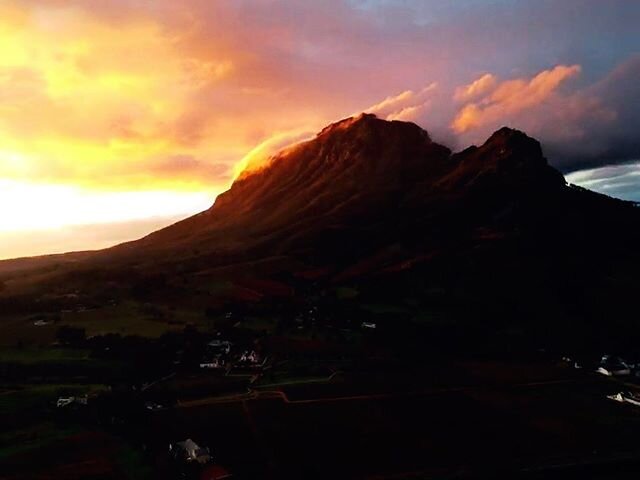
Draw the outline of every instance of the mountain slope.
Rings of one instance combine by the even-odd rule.
[[[507,196],[521,197],[531,185],[538,192],[557,194],[565,187],[562,176],[546,164],[537,142],[516,131],[504,129],[496,133],[481,148],[472,148],[453,156],[448,149],[433,142],[425,131],[412,123],[383,121],[369,114],[338,122],[326,128],[314,139],[279,154],[266,169],[240,177],[227,192],[219,196],[214,206],[205,212],[133,243],[114,249],[111,253],[126,255],[134,252],[138,256],[173,249],[173,255],[182,251],[184,257],[213,253],[220,257],[218,262],[225,263],[224,255],[251,257],[254,248],[256,257],[267,255],[293,255],[312,252],[325,260],[324,249],[332,256],[341,256],[333,242],[342,243],[345,235],[363,242],[362,248],[388,241],[402,229],[413,228],[425,215],[433,217],[442,207],[446,210],[467,197],[485,194],[508,201]],[[348,262],[358,258],[343,258]]]
[[[634,306],[635,273],[640,265],[640,211],[633,205],[566,184],[562,175],[548,164],[537,141],[516,130],[504,128],[493,134],[483,145],[452,154],[449,149],[433,142],[426,131],[411,123],[381,120],[372,115],[362,115],[329,125],[314,138],[277,154],[265,168],[242,175],[208,210],[137,241],[92,254],[89,258],[47,273],[35,284],[50,291],[86,290],[105,297],[107,289],[117,296],[137,295],[145,301],[180,303],[198,307],[217,303],[216,293],[206,286],[222,281],[250,287],[249,298],[267,301],[274,291],[291,291],[297,297],[317,298],[341,285],[357,286],[359,302],[391,304],[417,319],[436,307],[467,323],[477,316],[476,325],[529,325],[539,333],[561,332],[568,337],[576,326],[599,337],[603,331],[635,332],[636,326],[624,312]]]

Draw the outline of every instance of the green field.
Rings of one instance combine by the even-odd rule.
[[[9,363],[25,365],[32,365],[46,363],[64,363],[85,362],[89,357],[89,351],[82,349],[56,348],[13,348],[0,348],[0,363]]]
[[[212,320],[206,319],[203,312],[185,309],[172,309],[162,306],[151,306],[130,301],[115,305],[81,311],[61,312],[57,321],[44,325],[34,325],[34,319],[38,315],[6,317],[0,320],[0,346],[43,346],[48,345],[56,341],[56,333],[61,326],[70,326],[84,329],[88,337],[107,334],[119,334],[123,336],[133,335],[150,338],[156,338],[169,331],[181,330],[188,324],[195,325],[201,329],[207,329]]]
[[[48,413],[51,410],[53,403],[60,396],[75,396],[87,394],[98,393],[107,390],[106,386],[98,384],[28,384],[26,385],[5,385],[0,388],[0,419],[4,416],[26,413],[33,411]]]
[[[17,454],[21,454],[45,447],[81,431],[79,427],[73,426],[61,427],[53,423],[53,422],[36,423],[22,429],[11,430],[0,433],[0,461]]]

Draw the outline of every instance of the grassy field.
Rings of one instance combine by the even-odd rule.
[[[338,287],[336,290],[336,297],[340,299],[351,299],[356,298],[359,294],[360,293],[358,289],[353,287],[348,287],[344,286],[346,287]]]
[[[27,385],[4,385],[0,391],[0,417],[12,415],[25,415],[25,420],[29,419],[31,413],[35,411],[39,413],[50,413],[52,409],[52,405],[59,396],[70,396],[103,392],[108,387],[98,384],[29,384]]]
[[[25,428],[7,431],[0,433],[0,461],[16,455],[39,449],[72,435],[79,433],[82,430],[76,426],[69,426],[63,427],[51,422],[44,422],[32,424]]]
[[[171,312],[166,309],[157,307],[149,307],[133,302],[124,302],[118,305],[80,312],[66,313],[62,315],[61,325],[68,325],[85,329],[88,336],[99,335],[109,333],[117,333],[123,335],[136,335],[153,338],[158,337],[167,331],[181,329],[187,324],[201,319],[202,315],[197,315],[187,311]]]
[[[74,426],[61,426],[51,422],[55,409],[54,402],[61,396],[77,396],[105,391],[106,387],[102,385],[80,384],[29,384],[25,385],[4,385],[0,391],[0,421],[5,427],[0,433],[0,460],[16,454],[40,448],[77,432],[78,428]]]
[[[89,357],[89,351],[82,349],[56,348],[0,348],[0,363],[11,363],[29,365],[47,363],[69,363],[86,361]]]
[[[15,346],[19,345],[34,346],[44,346],[55,342],[57,330],[62,326],[70,326],[85,329],[87,337],[106,334],[134,335],[151,338],[156,338],[169,331],[181,330],[188,324],[195,325],[202,330],[206,330],[211,322],[205,318],[203,312],[184,309],[175,310],[164,307],[150,306],[130,301],[115,305],[81,311],[60,312],[58,321],[42,325],[35,325],[34,316],[26,316],[0,317],[0,346]]]
[[[139,450],[110,434],[76,422],[71,419],[61,419],[57,413],[54,403],[59,396],[94,394],[105,391],[105,385],[81,384],[34,384],[28,385],[6,385],[0,388],[0,424],[4,425],[0,433],[0,477],[18,480],[33,478],[51,479],[110,478],[141,479],[148,478],[151,472],[150,466]],[[17,360],[21,359],[13,354],[12,359]],[[57,356],[58,361],[65,356]]]
[[[0,468],[3,480],[23,480],[32,479],[49,480],[114,479],[144,480],[151,477],[151,466],[142,452],[121,439],[105,432],[81,429],[58,429],[49,431],[47,424],[39,426],[38,432],[43,438],[25,449],[17,446],[11,454],[4,458],[0,457]]]
[[[259,399],[181,409],[157,415],[153,435],[161,446],[171,439],[191,437],[211,447],[233,470],[253,479],[268,475],[279,478],[446,478],[454,474],[519,472],[526,468],[542,468],[566,462],[571,464],[640,454],[634,439],[640,426],[639,410],[610,401],[605,397],[620,387],[614,382],[588,374],[576,377],[563,370],[545,366],[525,365],[504,371],[495,363],[481,364],[477,362],[459,367],[468,369],[466,385],[462,387],[450,386],[417,393],[394,388],[379,395],[378,382],[361,382],[310,384],[287,388],[288,402],[281,398]]]
[[[58,384],[82,384],[108,381],[122,371],[123,363],[119,360],[95,358],[91,357],[88,350],[54,346],[48,347],[30,347],[20,348],[0,346],[0,374],[4,376],[0,380],[0,386],[4,381],[5,385],[26,384],[30,383],[42,385],[42,388],[48,388],[46,384],[53,384],[50,388],[56,388]]]
[[[252,317],[250,316],[243,319],[238,326],[240,328],[254,331],[259,332],[265,332],[272,333],[276,327],[277,322],[275,318],[263,317]]]
[[[0,317],[0,346],[5,347],[14,347],[20,345],[47,345],[54,341],[58,325],[52,324],[41,326],[35,326],[33,320],[26,316],[13,316],[9,317]]]

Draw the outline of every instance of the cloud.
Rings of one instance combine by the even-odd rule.
[[[0,155],[15,161],[0,163],[0,178],[79,184],[92,188],[164,188],[173,184],[180,189],[184,183],[227,187],[230,175],[220,175],[225,165],[228,170],[257,144],[279,131],[314,123],[319,114],[308,106],[318,98],[304,86],[293,92],[288,86],[289,72],[280,69],[283,65],[274,45],[271,52],[260,51],[271,42],[245,42],[247,36],[269,30],[264,26],[252,32],[242,30],[236,7],[230,4],[214,7],[203,2],[191,1],[179,6],[171,2],[128,2],[123,0],[104,4],[89,2],[8,2],[0,19],[0,47],[4,53],[0,63]],[[153,167],[170,157],[185,155],[202,160],[202,168],[183,162],[184,170]],[[217,11],[233,26],[215,17]],[[304,92],[309,100],[297,105]],[[282,45],[277,34],[272,41]],[[287,115],[274,115],[279,109]],[[295,59],[286,61],[292,66]]]
[[[431,101],[431,97],[437,88],[438,84],[433,82],[416,92],[412,90],[406,90],[394,96],[390,96],[378,103],[364,109],[364,112],[375,114],[381,118],[391,120],[414,121],[427,109]]]
[[[577,171],[569,174],[566,177],[568,181],[601,193],[611,196],[627,200],[636,201],[640,201],[640,162],[637,161],[632,163],[586,170]]]
[[[286,152],[286,150],[293,147],[301,142],[312,138],[315,132],[302,130],[294,130],[278,133],[262,142],[254,148],[237,163],[234,169],[234,179],[248,176],[268,166],[274,160],[277,153]]]
[[[410,121],[415,121],[425,109],[427,109],[429,105],[429,101],[426,101],[420,104],[406,107],[398,111],[391,114],[386,117],[387,120],[393,120],[409,122]]]
[[[474,100],[478,97],[494,89],[498,80],[493,74],[488,73],[483,75],[469,84],[459,87],[455,91],[454,100],[461,102]]]
[[[177,154],[168,156],[150,164],[142,169],[149,172],[154,175],[167,176],[174,178],[194,178],[205,179],[213,184],[219,184],[230,180],[232,176],[231,165],[227,163],[210,163],[187,154]]]
[[[628,177],[629,175],[636,176],[640,174],[638,163],[633,163],[629,164],[608,166],[594,169],[581,170],[568,174],[567,177],[570,181],[581,184],[594,184],[599,182]]]
[[[523,78],[497,83],[492,75],[488,81],[486,74],[462,91],[472,96],[477,95],[479,90],[490,91],[490,93],[476,102],[466,104],[461,110],[453,121],[452,127],[458,134],[486,125],[494,125],[498,122],[506,122],[512,116],[535,107],[548,100],[565,81],[581,73],[581,67],[577,65],[568,66],[559,65],[551,69],[542,71],[529,80]]]
[[[576,126],[584,132],[577,145],[559,141],[552,145],[553,149],[566,158],[568,163],[580,167],[591,167],[605,164],[626,162],[640,158],[640,135],[637,127],[640,123],[640,111],[637,107],[640,96],[640,55],[635,55],[616,67],[602,79],[578,92],[577,95],[584,103],[590,100],[595,106],[582,112],[575,119]],[[576,149],[576,145],[582,148]]]
[[[212,164],[232,164],[245,156],[251,149],[280,132],[315,129],[388,96],[390,92],[403,92],[377,107],[384,118],[426,122],[422,125],[448,139],[453,106],[444,104],[440,97],[454,98],[468,108],[458,123],[470,133],[481,129],[463,125],[478,122],[488,125],[502,110],[518,121],[512,108],[523,99],[496,98],[485,104],[481,101],[500,84],[506,95],[508,88],[530,92],[500,79],[514,77],[532,81],[524,72],[542,71],[554,64],[583,66],[587,83],[637,48],[640,6],[621,1],[569,0],[560,3],[547,0],[520,0],[516,2],[371,1],[329,0],[325,2],[201,0],[170,1],[6,0],[0,13],[0,46],[4,54],[0,62],[0,150],[22,161],[20,169],[0,167],[0,177],[24,176],[55,182],[80,183],[97,189],[106,186],[149,188],[167,185],[191,172],[191,183],[211,181],[207,173],[194,168],[182,176],[148,175],[142,184],[136,169],[172,155],[189,155]],[[438,82],[437,92],[424,92],[415,86]],[[540,78],[542,86],[552,83],[553,78]],[[464,142],[472,135],[462,135],[459,141]]]
[[[473,101],[465,103],[457,110],[451,123],[451,128],[457,135],[457,142],[464,144],[480,142],[496,129],[505,124],[523,130],[539,139],[552,163],[566,172],[602,165],[628,162],[640,158],[640,138],[635,127],[640,121],[640,113],[631,99],[640,99],[640,86],[637,81],[640,76],[640,54],[629,58],[592,83],[580,84],[577,80],[583,69],[576,65],[571,66],[561,65],[541,71],[531,77],[500,81]],[[456,95],[467,91],[468,86],[456,88]]]
[[[154,231],[172,224],[184,218],[187,215],[177,216],[160,217],[105,224],[96,224],[76,225],[61,229],[44,229],[15,232],[11,231],[7,232],[0,231],[0,260],[21,257],[105,248],[137,238],[140,238]]]

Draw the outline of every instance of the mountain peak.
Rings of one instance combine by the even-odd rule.
[[[348,138],[360,138],[366,140],[368,135],[373,136],[385,136],[392,135],[396,137],[407,136],[407,140],[417,140],[421,143],[425,141],[430,143],[431,139],[427,131],[414,123],[410,122],[394,120],[386,120],[378,118],[375,114],[367,113],[360,113],[360,114],[346,118],[331,124],[321,130],[318,134],[316,138],[326,138],[335,134],[341,134]]]
[[[273,160],[267,167],[248,176],[241,176],[229,191],[219,196],[211,212],[220,215],[236,216],[240,211],[289,210],[294,204],[293,199],[300,201],[298,208],[305,210],[310,205],[318,205],[320,197],[342,203],[393,191],[396,198],[420,184],[433,193],[437,188],[462,188],[466,185],[500,185],[530,189],[556,187],[565,184],[563,176],[548,165],[538,141],[515,129],[504,127],[498,130],[480,147],[471,147],[453,156],[448,148],[432,141],[427,131],[412,122],[383,120],[372,114],[364,113],[334,122],[321,130],[314,138],[273,156]],[[332,208],[330,204],[322,208]]]
[[[566,185],[563,175],[549,165],[543,153],[540,143],[519,130],[507,127],[502,127],[491,135],[480,147],[473,146],[453,156],[458,166],[447,179],[447,183],[459,186],[472,184],[476,185],[483,184],[494,185],[498,182],[515,188],[528,190],[535,189],[545,190],[549,188],[555,189]]]
[[[253,177],[250,183],[257,185],[272,181],[277,177],[279,183],[289,183],[294,177],[297,183],[312,181],[316,187],[322,179],[343,180],[350,184],[359,183],[363,186],[381,185],[399,178],[417,178],[434,169],[441,168],[451,153],[449,149],[433,142],[427,132],[414,123],[398,121],[389,121],[381,119],[372,114],[362,113],[331,124],[323,129],[313,138],[272,156],[273,161],[265,168],[253,175],[239,177],[243,182]]]
[[[523,132],[519,130],[504,126],[492,134],[483,146],[483,148],[490,146],[493,148],[506,149],[513,151],[517,150],[521,153],[527,151],[533,156],[544,159],[541,146],[539,142],[533,138],[530,137]]]
[[[466,198],[470,203],[481,203],[486,195],[509,204],[525,197],[535,199],[552,191],[558,191],[566,184],[561,174],[548,165],[539,143],[522,132],[505,127],[497,131],[480,147],[471,147],[455,155],[446,147],[432,141],[427,132],[414,123],[379,119],[373,114],[360,114],[334,123],[323,129],[316,137],[276,154],[269,165],[252,174],[239,178],[228,191],[218,196],[215,204],[206,212],[146,240],[157,244],[189,241],[225,250],[243,242],[257,245],[266,240],[278,238],[286,245],[305,245],[305,238],[324,232],[349,230],[356,225],[364,231],[372,224],[384,223],[396,217],[408,222],[412,215],[428,212],[424,205],[436,205]]]
[[[372,121],[379,120],[375,114],[369,114],[364,112],[357,115],[351,116],[330,124],[322,129],[318,134],[318,137],[329,134],[333,132],[344,130],[358,126],[358,124],[363,125],[368,123]]]

